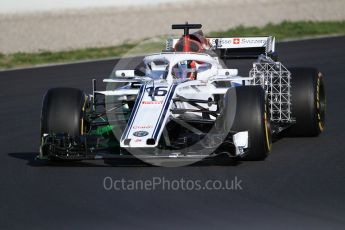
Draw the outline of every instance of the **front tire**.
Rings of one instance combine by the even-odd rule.
[[[326,99],[325,94],[325,90],[322,73],[313,68],[290,68],[291,76],[291,107],[292,117],[296,118],[296,123],[286,131],[286,136],[291,137],[312,137],[317,136],[324,130],[325,122]]]
[[[72,137],[77,137],[81,135],[83,131],[83,112],[85,105],[85,94],[81,90],[72,88],[53,88],[48,91],[44,97],[43,102],[41,114],[41,138],[45,134],[57,134],[62,133],[70,135]]]
[[[263,160],[267,157],[271,150],[272,143],[270,121],[266,110],[265,93],[261,86],[239,86],[241,87],[230,88],[225,95],[223,112],[220,118],[222,120],[225,130],[237,132],[244,131],[248,131],[249,137],[249,149],[246,155],[239,160]]]

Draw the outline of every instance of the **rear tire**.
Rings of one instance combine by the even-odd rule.
[[[286,136],[293,137],[298,137],[302,136],[307,137],[312,137],[317,136],[324,130],[325,122],[325,114],[326,104],[325,89],[322,74],[317,70],[313,68],[290,68],[291,76],[291,109],[292,115],[296,120],[296,124],[286,130]]]
[[[270,122],[266,112],[265,93],[261,86],[239,86],[241,87],[230,88],[227,92],[224,99],[224,108],[222,114],[219,119],[219,124],[223,123],[226,132],[233,131],[238,132],[247,130],[249,135],[249,149],[247,154],[239,160],[264,160],[268,155],[271,150],[272,141],[271,134]]]
[[[43,102],[41,114],[41,136],[46,133],[50,134],[55,133],[55,134],[62,133],[68,134],[72,137],[77,137],[81,135],[83,131],[83,112],[85,104],[85,94],[81,90],[72,88],[53,88],[48,91],[44,97]]]

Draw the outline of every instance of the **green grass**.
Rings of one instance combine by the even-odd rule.
[[[226,31],[216,32],[212,32],[208,35],[215,37],[216,36],[232,36],[236,35],[241,36],[249,36],[256,35],[254,36],[266,35],[270,35],[275,36],[278,41],[281,40],[295,38],[307,37],[324,35],[337,34],[345,34],[345,21],[333,21],[317,22],[307,21],[291,22],[285,21],[279,24],[268,24],[263,27],[246,27],[240,26]]]
[[[24,53],[4,54],[0,53],[0,69],[4,69],[18,67],[34,66],[40,64],[57,63],[77,61],[91,59],[96,59],[122,56],[127,55],[131,55],[142,54],[161,51],[165,46],[165,40],[167,36],[156,38],[148,39],[135,43],[127,43],[117,46],[97,48],[76,49],[76,50],[56,52],[51,52],[45,51],[37,53]],[[318,36],[322,35],[345,34],[345,21],[311,22],[313,21],[300,21],[298,22],[283,22],[279,24],[268,24],[263,27],[249,27],[239,26],[226,31],[214,32],[209,33],[208,36],[217,37],[250,36],[270,35],[275,36],[278,41],[297,38]]]
[[[67,62],[83,60],[92,59],[104,58],[109,57],[120,56],[135,46],[135,44],[124,44],[119,46],[99,48],[93,48],[79,49],[68,51],[52,52],[46,51],[38,53],[26,53],[18,52],[20,53],[9,54],[5,55],[0,53],[0,68],[4,69],[8,68],[28,66],[32,66],[40,64]]]

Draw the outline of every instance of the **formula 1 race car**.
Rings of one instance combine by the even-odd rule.
[[[313,68],[287,68],[277,60],[275,52],[275,39],[270,37],[205,38],[201,31],[189,35],[189,29],[201,29],[201,24],[172,25],[172,29],[184,29],[184,35],[180,38],[167,40],[166,50],[160,53],[147,56],[143,59],[145,68],[141,76],[136,69],[130,70],[115,69],[110,78],[104,80],[108,88],[103,91],[97,90],[93,79],[93,92],[89,96],[77,88],[53,88],[48,90],[44,97],[41,118],[41,132],[40,159],[81,160],[86,159],[139,157],[141,159],[193,159],[197,160],[222,154],[241,160],[264,160],[270,152],[273,137],[317,136],[323,131],[325,123],[325,92],[322,73]],[[238,70],[227,68],[221,60],[230,60],[238,58],[256,58],[247,77],[238,76]]]

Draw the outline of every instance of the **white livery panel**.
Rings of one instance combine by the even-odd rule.
[[[268,37],[242,37],[220,38],[207,38],[207,40],[211,46],[211,49],[227,49],[248,48],[258,48],[262,47],[266,49],[266,52],[274,52],[275,48],[275,38],[270,36],[266,36]],[[179,39],[171,38],[166,41],[166,50],[171,51],[172,51]]]
[[[156,147],[166,124],[169,114],[169,110],[173,102],[172,99],[175,93],[176,85],[161,84],[157,85],[150,84],[146,84],[141,87],[126,128],[121,138],[120,143],[121,147]]]

